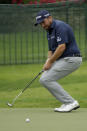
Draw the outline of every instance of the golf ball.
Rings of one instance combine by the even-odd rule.
[[[29,118],[26,118],[26,121],[27,123],[31,121],[30,120]]]

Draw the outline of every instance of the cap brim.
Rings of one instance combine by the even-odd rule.
[[[44,22],[42,21],[46,18],[44,18],[40,20],[34,24],[36,26],[42,22]]]

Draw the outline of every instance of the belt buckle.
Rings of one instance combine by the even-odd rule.
[[[73,54],[73,57],[75,57],[75,54]]]

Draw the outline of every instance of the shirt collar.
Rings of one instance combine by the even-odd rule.
[[[50,29],[53,29],[55,26],[55,21],[54,18],[50,27]]]

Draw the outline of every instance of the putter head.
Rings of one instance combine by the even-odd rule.
[[[8,102],[7,105],[10,107],[14,106]]]

